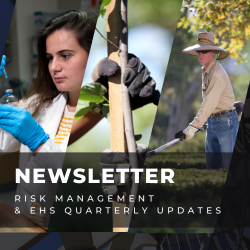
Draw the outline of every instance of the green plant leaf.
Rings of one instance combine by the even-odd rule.
[[[80,90],[79,100],[92,102],[96,103],[100,103],[106,100],[105,99],[103,96],[107,91],[107,89],[102,85],[98,83],[95,83],[91,84],[86,84],[86,85],[82,87],[81,92]]]
[[[96,103],[91,102],[87,101],[78,100],[78,102],[75,115],[75,120],[77,121],[92,109],[96,104]]]
[[[110,0],[103,0],[101,5],[100,8],[101,9],[106,6],[112,1]]]
[[[109,107],[107,106],[103,106],[102,109],[103,116],[105,116],[110,123],[110,118]]]
[[[134,135],[135,139],[135,141],[139,141],[142,137],[142,135],[140,134],[136,135]]]
[[[98,17],[101,15],[103,18],[106,12],[106,6],[112,1],[110,0],[103,0],[101,5],[100,8],[99,14]]]
[[[105,8],[101,8],[103,9],[100,9],[98,16],[99,18],[100,14],[103,18],[106,12],[106,9]]]

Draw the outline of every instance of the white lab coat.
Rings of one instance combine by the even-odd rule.
[[[69,137],[64,139],[64,141],[58,146],[53,141],[56,135],[67,102],[68,94],[66,93],[61,93],[55,98],[50,106],[49,106],[34,119],[43,127],[44,131],[48,134],[50,139],[44,144],[38,154],[34,155],[27,146],[23,145],[9,134],[4,136],[3,146],[0,150],[0,152],[14,152],[20,150],[19,167],[24,174],[25,169],[30,169],[31,174],[30,183],[25,183],[22,179],[20,184],[18,184],[16,194],[21,196],[21,202],[15,202],[14,208],[19,207],[21,212],[28,218],[29,218],[31,203],[30,196],[35,194],[38,199],[38,195],[46,195],[46,203],[37,201],[48,210],[53,204],[54,197],[56,193],[57,184],[51,184],[48,180],[51,180],[46,172],[45,175],[46,184],[33,184],[33,168],[52,168],[54,171],[62,166],[64,158],[64,152],[66,152]],[[19,107],[25,108],[33,98],[24,103],[20,100]],[[48,225],[50,214],[46,212],[46,224]],[[27,200],[24,200],[25,195]]]

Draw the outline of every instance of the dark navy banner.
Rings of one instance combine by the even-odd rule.
[[[12,17],[14,10],[15,5],[15,1],[11,0],[1,0],[0,17],[1,28],[0,41],[0,58],[2,58],[3,53],[9,30]]]

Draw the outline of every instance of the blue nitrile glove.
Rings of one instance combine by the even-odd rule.
[[[3,73],[4,67],[6,64],[6,57],[4,54],[2,57],[0,68],[0,77]]]
[[[35,120],[27,110],[15,107],[8,105],[0,105],[0,128],[8,132],[21,143],[29,147],[29,148],[33,153],[39,146],[39,145],[47,141],[49,137],[49,135],[45,133],[43,129]]]

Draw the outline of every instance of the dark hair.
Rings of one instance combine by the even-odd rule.
[[[51,102],[60,92],[56,87],[52,79],[48,69],[48,60],[46,54],[46,41],[47,37],[55,31],[61,29],[65,30],[74,31],[77,40],[81,47],[89,54],[96,25],[97,17],[94,13],[78,10],[71,10],[65,12],[54,18],[49,21],[43,29],[40,34],[38,38],[37,46],[38,54],[37,75],[33,82],[28,94],[24,99],[24,101],[36,94],[39,95],[29,104],[29,108],[34,108],[32,115],[35,116],[38,112],[42,110],[46,104]]]

